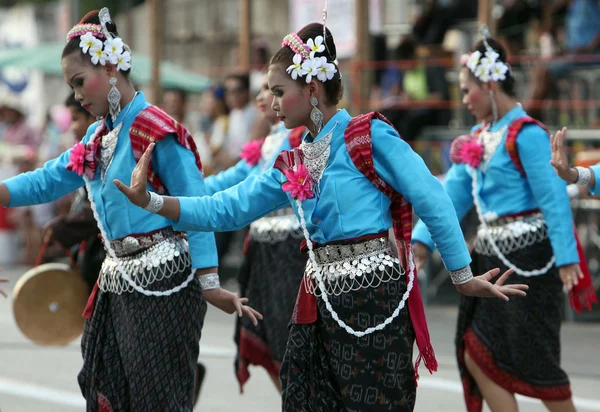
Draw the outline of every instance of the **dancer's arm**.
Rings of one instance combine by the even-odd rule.
[[[275,169],[270,169],[263,174],[252,176],[235,186],[212,196],[194,197],[173,197],[163,196],[164,203],[158,214],[178,222],[180,226],[186,230],[199,231],[232,231],[241,229],[253,221],[273,211],[281,208],[289,204],[288,196],[281,188],[282,173]],[[129,199],[133,203],[141,207],[147,206],[150,199],[146,187],[147,169],[154,145],[150,146],[138,163],[132,174],[131,188],[116,179],[115,184]]]
[[[206,177],[204,180],[205,195],[210,196],[216,193],[227,189],[243,181],[249,174],[252,167],[244,160],[240,160],[237,164],[217,174]]]
[[[372,127],[374,164],[378,175],[405,197],[413,205],[415,212],[423,221],[429,230],[434,241],[438,248],[446,266],[450,270],[457,270],[469,265],[471,261],[470,255],[464,241],[464,237],[452,202],[438,179],[433,176],[420,156],[413,151],[407,143],[400,139],[396,132],[384,122],[375,120]],[[469,193],[464,195],[469,199]]]
[[[71,156],[72,148],[71,148],[58,157],[45,163],[44,166],[33,171],[20,174],[6,180],[0,184],[0,204],[9,207],[16,207],[47,203],[57,199],[83,186],[84,182],[83,177],[66,168]],[[82,143],[87,143],[91,135],[96,130],[97,122],[89,127],[86,137],[83,138]]]
[[[551,163],[559,177],[560,177],[569,184],[580,183],[580,178],[578,170],[569,165],[568,157],[566,152],[565,143],[568,128],[564,127],[551,136],[552,144],[552,158]],[[596,175],[600,172],[600,163],[588,168],[590,175],[590,180],[587,186],[588,186],[593,194],[600,194],[600,179],[596,179]]]
[[[471,260],[453,205],[438,179],[431,174],[420,157],[397,134],[389,125],[375,120],[372,127],[374,164],[378,175],[410,201],[418,214],[429,228],[447,269],[451,271],[453,282],[458,283],[458,278],[463,279],[455,286],[461,294],[473,296],[488,297],[492,296],[507,300],[509,295],[525,296],[526,285],[502,285],[513,271],[507,271],[493,284],[489,281],[501,272],[497,269],[491,270],[480,276],[473,277],[468,266]],[[467,274],[461,277],[455,272],[459,271]]]
[[[158,142],[154,151],[152,161],[154,169],[172,196],[204,196],[204,183],[202,175],[195,162],[194,154],[179,143],[174,136],[170,135]],[[218,261],[218,256],[214,236],[212,232],[187,232],[193,269],[211,268],[213,273],[217,271]],[[173,226],[175,230],[184,230],[183,226],[174,221]]]

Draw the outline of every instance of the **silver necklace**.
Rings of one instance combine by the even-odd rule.
[[[113,161],[119,134],[122,128],[123,123],[127,116],[132,106],[135,99],[139,92],[135,92],[134,96],[129,104],[128,108],[119,124],[115,126],[113,124],[113,130],[101,138],[101,148],[102,148],[100,157],[101,179],[104,184],[106,181],[106,174]]]
[[[333,132],[337,126],[337,121],[331,130],[331,131],[322,138],[312,143],[302,142],[300,147],[304,155],[306,166],[313,182],[317,193],[319,192],[319,184],[322,176],[327,165],[331,150],[330,145]]]

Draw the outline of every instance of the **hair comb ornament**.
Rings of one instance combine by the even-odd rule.
[[[502,81],[506,79],[506,74],[511,72],[510,71],[508,64],[499,59],[499,54],[491,47],[487,41],[487,39],[491,37],[487,25],[482,25],[480,31],[481,36],[486,49],[484,55],[479,51],[477,50],[471,53],[464,54],[461,58],[461,64],[469,69],[474,75],[478,79],[482,82],[486,83],[490,81]]]

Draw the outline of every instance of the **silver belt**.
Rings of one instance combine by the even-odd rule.
[[[314,250],[317,263],[322,264],[331,264],[341,261],[356,260],[366,255],[381,253],[392,254],[392,249],[388,237],[383,237],[381,238],[373,239],[357,243],[341,245],[327,245],[319,247]]]
[[[110,241],[110,245],[118,257],[125,257],[139,252],[149,248],[169,238],[176,236],[185,236],[182,234],[176,234],[172,228],[165,228],[153,233],[136,235],[130,235],[120,239]]]

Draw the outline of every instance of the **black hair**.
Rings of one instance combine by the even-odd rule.
[[[186,103],[188,99],[188,93],[184,89],[178,88],[168,88],[164,90],[165,94],[170,92],[175,94],[179,96],[179,97],[183,103]]]
[[[234,73],[233,74],[229,74],[225,79],[225,83],[227,80],[234,80],[240,82],[245,91],[249,91],[250,89],[250,79],[248,74]]]
[[[331,105],[337,104],[341,99],[343,92],[343,87],[341,81],[341,75],[339,68],[332,79],[323,82],[327,103]],[[325,51],[315,54],[316,58],[322,56],[326,57],[328,62],[338,66],[335,62],[337,55],[336,46],[332,35],[328,28],[326,28]],[[292,64],[295,53],[291,48],[286,46],[279,49],[271,59],[269,65],[279,64],[280,63],[287,67]],[[301,29],[297,34],[305,44],[310,39],[314,39],[318,36],[323,36],[323,25],[319,23],[311,23]],[[304,78],[298,77],[296,81],[306,85]]]
[[[498,82],[503,92],[512,97],[516,97],[515,86],[515,82],[510,65],[508,65],[508,54],[504,46],[496,40],[490,37],[486,39],[488,44],[495,52],[499,54],[498,60],[499,60],[507,64],[510,69],[506,72],[506,76],[504,80]],[[487,50],[486,46],[483,40],[481,40],[472,47],[472,52],[479,51],[483,57]],[[473,73],[469,70],[470,75],[475,77]]]
[[[63,50],[61,58],[65,58],[73,53],[78,52],[80,53],[80,56],[85,57],[83,52],[79,45],[80,43],[80,36],[72,38],[70,41],[68,41]],[[95,10],[87,13],[81,20],[78,24],[93,24],[100,25],[99,11]],[[114,22],[111,22],[106,25],[108,30],[114,37],[120,37],[118,33],[116,25]],[[131,69],[131,68],[127,70],[119,70],[128,79]],[[91,62],[88,57],[87,61]]]

